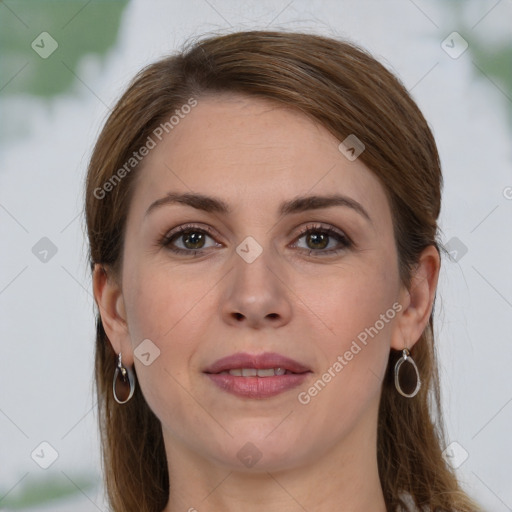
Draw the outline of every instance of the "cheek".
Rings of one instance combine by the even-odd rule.
[[[176,418],[187,418],[187,424],[201,425],[205,420],[192,397],[194,393],[190,375],[190,361],[197,348],[198,343],[204,336],[204,308],[208,301],[204,295],[211,285],[207,286],[209,279],[189,279],[181,272],[157,264],[126,268],[127,311],[129,334],[135,354],[134,360],[138,383],[150,408],[167,428],[180,427],[180,422],[176,422]],[[146,365],[137,358],[137,347],[140,342],[148,338],[154,345],[158,355],[151,364]]]
[[[304,282],[303,290],[298,293],[307,298],[307,305],[315,314],[308,315],[318,327],[317,345],[321,354],[317,377],[317,385],[313,388],[305,389],[306,395],[302,403],[309,400],[313,410],[318,407],[319,413],[330,411],[330,420],[335,416],[335,411],[342,412],[345,418],[350,410],[355,416],[379,393],[389,354],[392,330],[399,307],[397,302],[398,276],[382,263],[343,272],[324,281],[322,287],[311,288],[311,283]]]
[[[213,284],[213,280],[206,275],[203,279],[196,279],[184,272],[165,265],[158,264],[127,268],[126,274],[126,310],[130,334],[133,344],[137,345],[137,340],[148,338],[161,348],[170,340],[180,340],[179,334],[184,328],[184,323],[189,326],[199,313],[204,295]]]
[[[398,295],[398,277],[379,261],[374,264],[346,269],[338,273],[332,273],[321,280],[304,278],[295,290],[298,296],[303,300],[309,311],[308,316],[317,319],[317,323],[325,337],[325,345],[330,352],[342,349],[360,334],[379,321],[377,327],[383,337],[389,333],[391,321],[382,323],[380,319],[392,306]],[[394,310],[391,310],[384,320],[391,320],[395,317]]]
[[[210,273],[195,279],[192,270],[185,272],[172,267],[167,262],[141,265],[131,265],[127,266],[125,275],[126,309],[130,339],[135,353],[134,361],[141,387],[148,403],[153,410],[162,409],[164,397],[174,397],[174,407],[180,407],[178,397],[184,395],[183,389],[191,390],[190,373],[191,360],[201,341],[211,336],[209,332],[210,324],[205,318],[214,306],[212,302],[214,294],[207,292],[214,287],[216,280]],[[144,365],[137,358],[139,342],[150,339],[158,356],[150,365]]]

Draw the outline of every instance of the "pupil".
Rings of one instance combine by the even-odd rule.
[[[328,237],[324,234],[310,234],[308,237],[308,242],[312,240],[313,240],[313,244],[320,243],[318,242],[322,243],[321,247],[319,248],[325,248],[327,244],[326,242]]]
[[[196,245],[202,243],[200,242],[204,241],[203,234],[201,233],[194,232],[191,234],[186,235],[186,239],[185,244],[187,245],[191,244],[194,245],[193,249],[201,248],[196,246]]]

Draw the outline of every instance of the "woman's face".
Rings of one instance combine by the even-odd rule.
[[[137,179],[126,226],[119,310],[126,321],[126,333],[112,343],[127,365],[135,364],[138,383],[151,409],[161,421],[168,454],[186,453],[201,460],[232,468],[284,469],[312,463],[317,457],[365,442],[373,446],[381,386],[391,345],[402,349],[398,322],[405,292],[400,283],[390,208],[382,185],[359,159],[349,160],[338,148],[340,141],[302,114],[256,98],[226,94],[198,98],[198,103],[145,157]],[[328,204],[325,198],[341,196]]]

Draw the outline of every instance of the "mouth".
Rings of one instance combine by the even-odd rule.
[[[222,390],[240,397],[259,399],[268,398],[284,392],[302,384],[311,372],[309,368],[299,362],[276,353],[267,353],[256,355],[244,353],[239,353],[220,359],[207,368],[203,372],[215,384]]]
[[[251,368],[240,368],[227,370],[217,373],[220,374],[228,374],[233,376],[246,377],[270,377],[278,375],[295,374],[295,373],[280,367],[275,368],[267,368],[263,369]]]

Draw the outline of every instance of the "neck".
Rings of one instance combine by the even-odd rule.
[[[163,512],[192,512],[231,512],[242,510],[249,512],[264,510],[271,512],[297,512],[307,510],[324,512],[341,509],[345,512],[387,512],[378,472],[376,442],[377,408],[372,407],[355,427],[327,454],[316,454],[302,465],[285,470],[250,470],[244,472],[222,466],[191,452],[168,433],[164,433],[170,479],[170,499]]]

